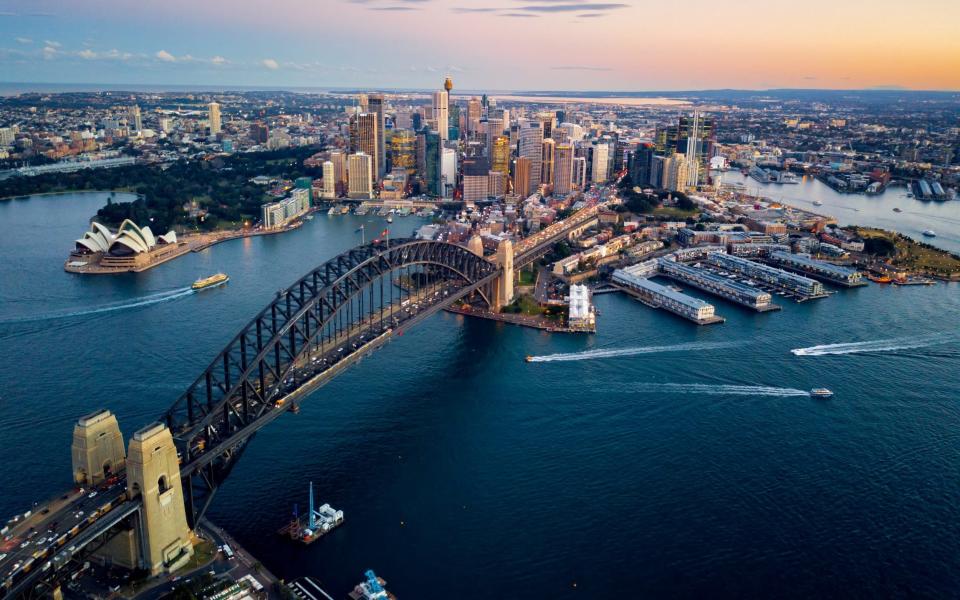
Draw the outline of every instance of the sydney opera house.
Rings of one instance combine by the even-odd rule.
[[[81,267],[95,263],[101,268],[121,270],[137,270],[170,257],[176,253],[178,246],[176,233],[172,230],[163,235],[155,236],[149,226],[140,227],[130,220],[124,220],[115,234],[101,223],[91,222],[91,229],[75,242],[75,248],[71,254],[71,259],[67,266]]]

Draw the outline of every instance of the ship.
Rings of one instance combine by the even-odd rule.
[[[749,176],[761,183],[771,183],[773,179],[768,171],[756,165],[754,165],[749,171]]]
[[[888,275],[876,275],[871,273],[867,275],[868,279],[876,283],[885,284],[891,283],[894,280]]]
[[[226,283],[230,279],[225,273],[218,273],[209,277],[200,279],[194,282],[191,286],[193,290],[200,290],[218,286]]]
[[[899,213],[902,212],[902,211],[903,210],[898,207],[894,207],[892,210],[895,212]]]
[[[533,356],[528,355],[528,356],[525,357],[525,362],[533,362]]]
[[[927,237],[936,237],[937,234],[932,230],[931,229],[927,229],[922,231],[922,235],[926,236]]]
[[[386,222],[388,223],[392,223],[393,222],[393,218],[392,214],[388,214],[386,218]]]
[[[823,202],[819,200],[815,200],[811,203],[815,206],[822,206],[823,204]]]
[[[825,399],[830,398],[834,395],[832,391],[826,388],[813,388],[810,392],[811,397],[817,398],[821,398]]]

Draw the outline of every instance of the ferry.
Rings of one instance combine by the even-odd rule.
[[[823,202],[819,200],[815,200],[811,203],[815,206],[822,206],[823,204]]]
[[[892,210],[895,212],[899,213],[902,212],[902,211],[903,210],[898,207],[894,207]]]
[[[867,276],[869,280],[876,283],[885,284],[891,283],[894,280],[888,275],[880,275],[868,274]]]
[[[329,215],[335,215],[338,213],[339,207],[335,205],[331,206],[327,213]]]
[[[192,284],[192,290],[200,290],[225,284],[230,279],[225,273],[218,273],[209,277],[199,279]]]
[[[529,355],[528,354],[525,358],[525,362],[533,362],[533,356]]]
[[[927,229],[922,231],[922,235],[926,236],[927,237],[936,237],[936,233],[932,230],[931,229]]]
[[[388,214],[386,218],[386,222],[388,223],[392,223],[393,222],[393,218],[392,214]]]
[[[826,388],[815,388],[810,391],[810,397],[827,399],[833,397],[833,392]]]

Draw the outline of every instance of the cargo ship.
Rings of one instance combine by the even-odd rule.
[[[191,286],[193,290],[200,290],[221,285],[229,281],[229,277],[223,273],[218,273],[209,277],[200,279],[194,282]]]

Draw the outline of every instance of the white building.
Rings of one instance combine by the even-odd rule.
[[[605,143],[598,143],[593,146],[591,169],[591,183],[601,184],[606,182],[609,168],[610,150],[609,144]]]
[[[590,293],[586,285],[575,284],[570,286],[569,295],[568,327],[579,329],[593,330],[595,327],[595,311],[590,299]]]
[[[348,173],[348,197],[353,198],[362,199],[371,197],[373,192],[372,173],[372,156],[361,152],[349,156],[347,169]]]
[[[436,121],[441,140],[447,141],[449,133],[449,98],[447,90],[433,91],[432,98],[432,118]]]
[[[336,197],[336,180],[334,164],[330,160],[323,162],[323,175],[322,179],[323,185],[321,197],[325,199],[332,199]]]
[[[208,104],[208,118],[210,135],[215,136],[221,132],[221,122],[220,105],[216,102],[212,102]]]
[[[443,185],[444,197],[449,197],[452,193],[452,191],[456,185],[457,165],[457,155],[455,150],[448,148],[443,148],[441,158],[441,181]]]

